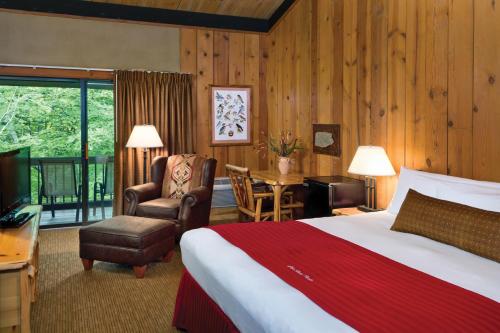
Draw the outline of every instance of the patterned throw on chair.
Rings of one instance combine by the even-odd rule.
[[[189,154],[183,154],[181,155],[177,155],[171,156],[168,160],[166,174],[164,178],[162,190],[162,197],[170,198],[181,199],[184,194],[197,187],[201,185],[202,165],[205,159],[197,155]]]

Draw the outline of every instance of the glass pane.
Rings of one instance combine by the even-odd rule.
[[[75,222],[78,218],[81,222],[81,209],[77,218],[77,209],[81,204],[81,186],[80,149],[81,145],[80,120],[80,90],[76,80],[52,80],[46,81],[24,80],[10,81],[0,80],[0,151],[26,146],[31,146],[32,167],[31,182],[32,200],[33,204],[43,204],[44,208],[41,225]]]
[[[89,82],[88,87],[88,138],[89,160],[89,221],[102,220],[100,219],[112,217],[112,206],[114,179],[114,166],[113,162],[114,148],[114,107],[113,84],[105,82]]]

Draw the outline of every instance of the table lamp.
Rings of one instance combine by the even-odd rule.
[[[365,211],[373,211],[377,210],[376,197],[376,176],[394,176],[396,173],[383,147],[373,146],[359,146],[351,163],[348,170],[348,173],[365,176],[365,186],[367,193],[367,201],[366,206],[359,206],[358,209]]]
[[[147,153],[149,148],[163,147],[163,144],[159,135],[154,125],[144,124],[146,125],[135,125],[130,136],[126,145],[127,148],[143,148],[143,155],[144,159],[143,164],[143,183],[147,183],[147,174],[146,170],[147,164]]]

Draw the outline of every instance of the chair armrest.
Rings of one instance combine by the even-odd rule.
[[[184,195],[181,200],[179,215],[178,219],[182,229],[182,233],[189,230],[209,225],[209,219],[210,215],[212,191],[208,187],[202,186],[192,190]]]
[[[181,207],[185,205],[190,205],[188,206],[193,207],[197,205],[210,199],[211,197],[211,193],[208,187],[202,186],[191,190],[190,192],[184,194],[181,200]]]
[[[127,215],[135,215],[136,208],[139,203],[155,199],[161,196],[161,185],[151,182],[149,183],[143,184],[130,187],[125,190],[125,198],[128,203],[128,208],[126,212]]]

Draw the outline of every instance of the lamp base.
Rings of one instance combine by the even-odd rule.
[[[384,209],[371,208],[365,205],[359,205],[361,206],[357,206],[357,209],[363,212],[374,212],[381,211]]]

